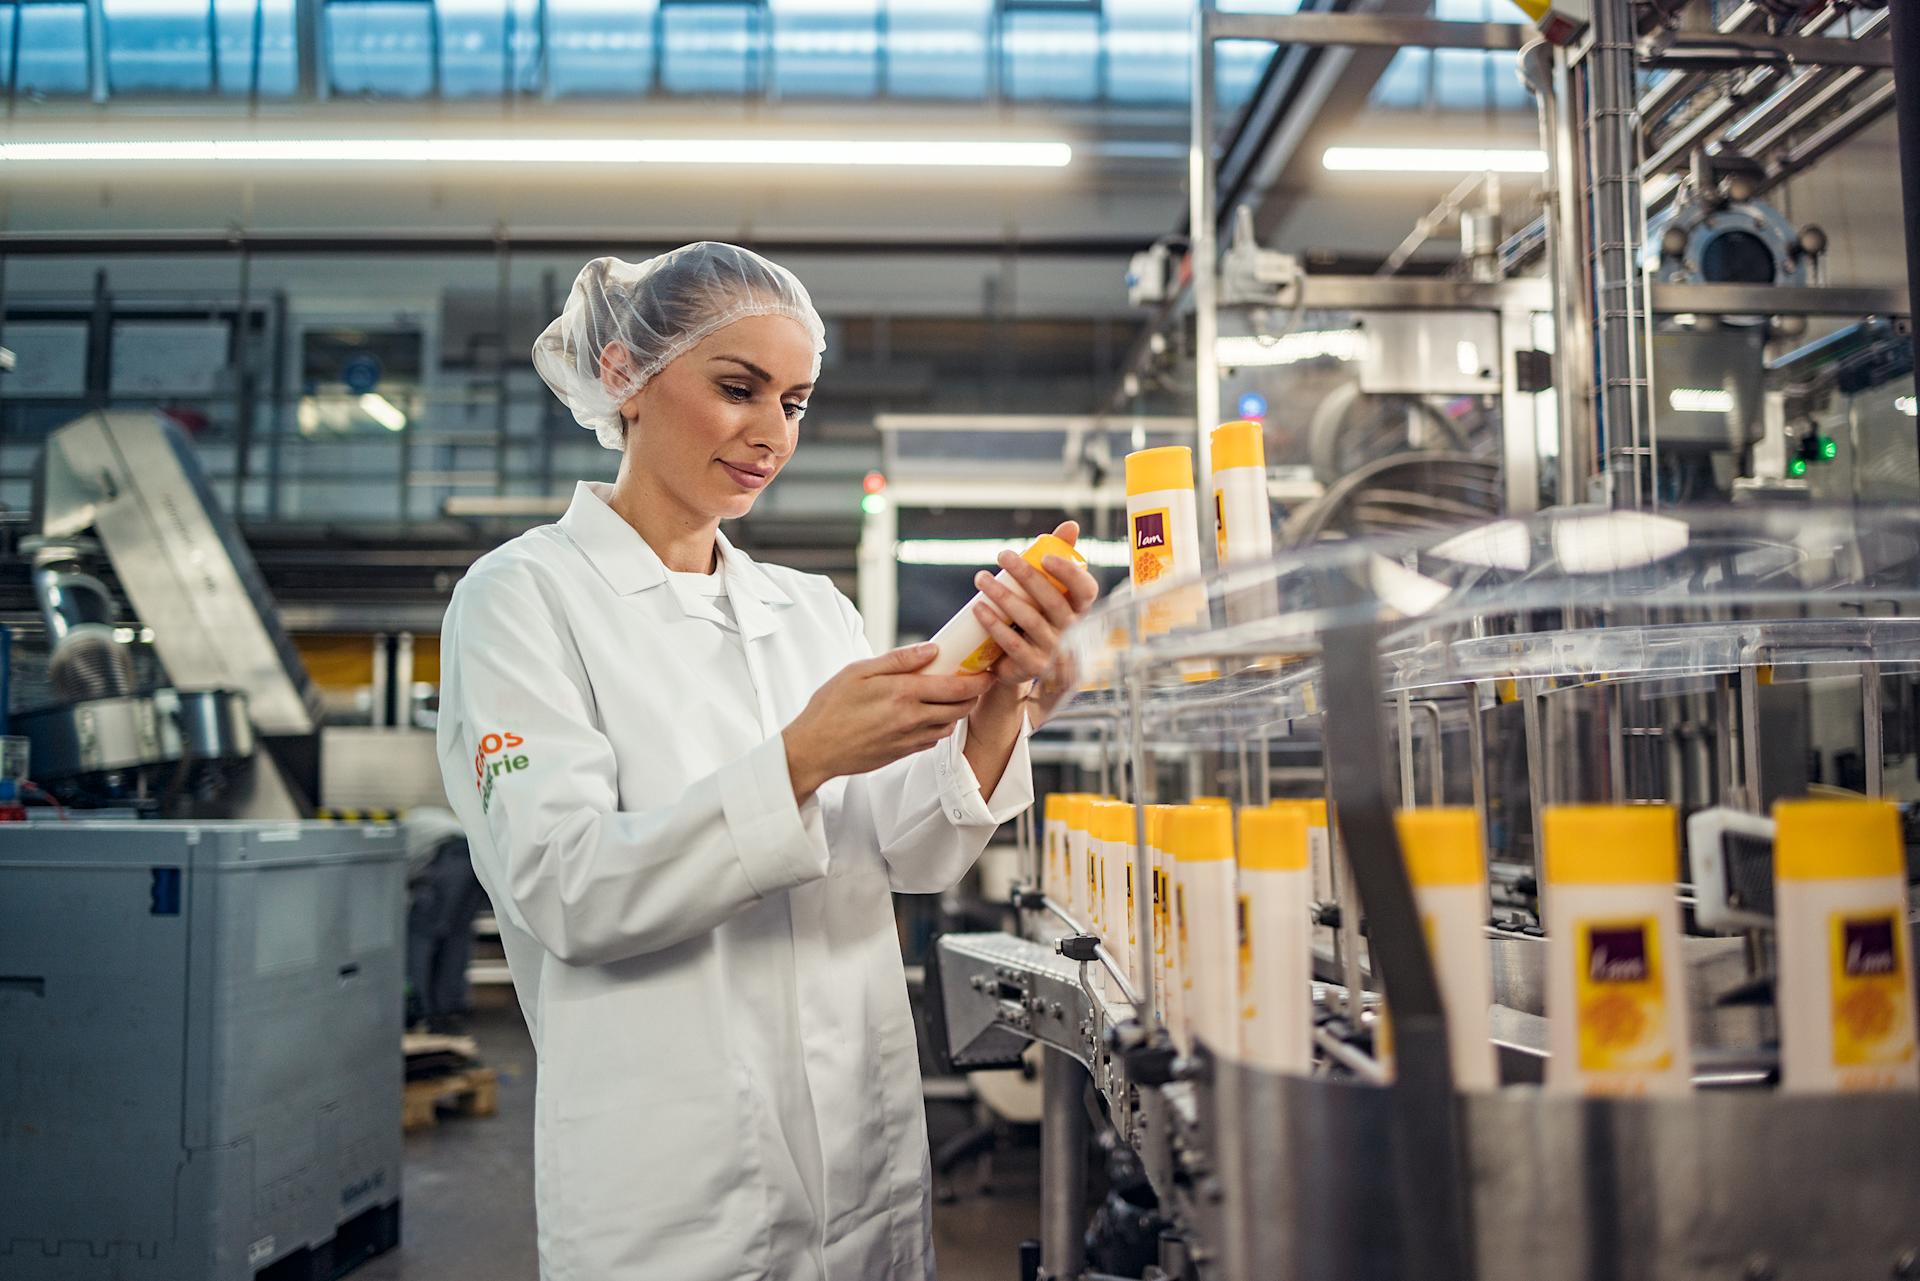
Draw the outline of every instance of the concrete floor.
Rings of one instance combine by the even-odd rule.
[[[406,1137],[401,1246],[350,1274],[354,1281],[538,1281],[531,1160],[534,1056],[526,1030],[508,996],[504,1004],[489,1001],[473,1028],[485,1062],[500,1072],[499,1111],[493,1118],[443,1117],[437,1126]],[[974,1191],[988,1174],[987,1166],[961,1171],[952,1182],[959,1199],[935,1207],[935,1248],[941,1281],[1018,1281],[1018,1243],[1038,1232],[1038,1149],[1032,1132],[1015,1132],[992,1161],[989,1192]],[[961,1104],[938,1104],[929,1118],[934,1144],[970,1120]]]

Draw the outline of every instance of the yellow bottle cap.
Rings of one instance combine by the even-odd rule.
[[[1905,877],[1905,853],[1898,809],[1894,803],[1875,799],[1820,799],[1777,802],[1772,810],[1776,828],[1774,863],[1777,878],[1800,880]]]
[[[1046,823],[1053,823],[1063,821],[1066,807],[1066,793],[1049,793],[1044,797],[1043,808],[1043,818]]]
[[[1126,491],[1129,496],[1168,490],[1192,490],[1194,483],[1191,449],[1184,446],[1167,446],[1138,451],[1128,454],[1125,461]]]
[[[1132,845],[1135,835],[1134,807],[1130,803],[1118,801],[1104,801],[1099,806],[1100,839],[1110,842]]]
[[[1233,857],[1233,827],[1231,811],[1224,807],[1205,804],[1176,806],[1171,821],[1175,858],[1181,862],[1231,861]]]
[[[1399,811],[1396,815],[1396,825],[1411,883],[1416,887],[1459,885],[1477,886],[1485,883],[1485,863],[1479,815],[1474,809],[1462,807]]]
[[[1147,807],[1147,833],[1149,847],[1164,852],[1169,851],[1169,817],[1174,807],[1170,805],[1156,804]]]
[[[1228,798],[1221,796],[1202,795],[1193,797],[1191,803],[1196,805],[1215,806],[1231,809],[1231,803]]]
[[[1215,473],[1224,469],[1246,467],[1264,469],[1264,425],[1256,421],[1239,420],[1226,423],[1216,428],[1211,435],[1211,462]]]
[[[1044,569],[1044,561],[1051,556],[1056,556],[1084,566],[1086,560],[1074,545],[1052,534],[1042,534],[1022,552],[1022,559],[1041,571],[1055,587],[1064,589],[1060,581]]]
[[[1271,808],[1284,808],[1299,807],[1305,812],[1309,826],[1324,828],[1328,826],[1326,801],[1322,798],[1302,799],[1296,798],[1274,799],[1269,803]]]
[[[1086,833],[1090,832],[1092,807],[1094,798],[1087,794],[1070,794],[1066,797],[1065,818],[1069,829]]]
[[[1679,871],[1675,811],[1668,805],[1638,806],[1557,806],[1545,808],[1543,820],[1545,874],[1549,884],[1641,884],[1674,882]]]
[[[1285,809],[1269,807],[1264,809],[1246,808],[1240,815],[1239,867],[1247,870],[1264,871],[1297,871],[1306,869],[1309,863],[1307,814],[1300,808]]]

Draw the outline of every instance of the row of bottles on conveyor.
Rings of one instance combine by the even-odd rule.
[[[1278,1071],[1307,1071],[1312,1062],[1311,958],[1314,904],[1332,898],[1331,845],[1324,801],[1284,801],[1234,812],[1221,797],[1146,807],[1148,887],[1133,885],[1136,820],[1130,803],[1083,795],[1053,795],[1046,804],[1045,890],[1103,941],[1133,985],[1152,984],[1170,1032],[1183,1051],[1198,1037],[1212,1049]],[[1675,812],[1664,805],[1549,807],[1543,815],[1551,1088],[1594,1093],[1681,1093],[1691,1082],[1689,1009],[1676,887],[1679,867]],[[1785,1088],[1814,1091],[1920,1087],[1903,843],[1896,807],[1881,801],[1812,800],[1776,806],[1777,999]],[[1434,808],[1399,814],[1397,829],[1448,1020],[1454,1079],[1464,1089],[1487,1089],[1498,1083],[1490,1032],[1489,904],[1483,838],[1475,810]],[[1190,451],[1182,446],[1130,453],[1125,464],[1132,583],[1141,596],[1141,632],[1152,635],[1207,623]],[[1213,519],[1221,565],[1270,559],[1272,538],[1261,423],[1226,423],[1211,434]],[[1229,623],[1276,608],[1258,587],[1245,587],[1223,601]],[[1152,894],[1152,938],[1136,938],[1136,893]],[[1391,1010],[1380,1018],[1375,1050],[1391,1068]],[[1184,660],[1179,675],[1200,682],[1219,675],[1206,661]]]
[[[1313,906],[1331,857],[1327,806],[1318,800],[1286,800],[1234,810],[1223,797],[1146,807],[1146,885],[1135,884],[1136,813],[1132,803],[1084,794],[1054,793],[1044,803],[1043,890],[1065,913],[1100,938],[1136,992],[1150,984],[1167,1030],[1184,1053],[1195,1043],[1274,1071],[1306,1072],[1313,1062]],[[1665,805],[1549,807],[1543,812],[1550,1088],[1588,1094],[1684,1093],[1691,1081],[1689,1008],[1676,881],[1680,872],[1675,811]],[[1903,839],[1896,805],[1884,801],[1819,799],[1776,804],[1777,1002],[1783,1085],[1798,1092],[1920,1088]],[[1396,827],[1446,1015],[1456,1085],[1488,1090],[1498,1083],[1491,1037],[1490,905],[1481,825],[1470,807],[1401,811]],[[1391,1068],[1391,1010],[1377,1024],[1376,1053]],[[1137,937],[1135,895],[1150,895],[1151,936]],[[1092,979],[1108,997],[1122,995],[1101,968]]]

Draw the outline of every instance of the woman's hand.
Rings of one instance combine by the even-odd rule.
[[[1016,746],[1023,723],[1039,724],[1060,699],[1056,692],[1037,718],[1028,695],[1029,684],[1053,671],[1064,631],[1087,612],[1099,589],[1090,572],[1079,563],[1056,556],[1045,558],[1045,574],[1009,551],[998,561],[1026,594],[1011,589],[983,571],[975,581],[988,600],[976,607],[976,617],[1004,651],[991,670],[995,685],[970,714],[965,755],[984,796],[994,793]],[[1070,544],[1077,540],[1078,524],[1070,520],[1057,527],[1054,534]]]
[[[945,739],[995,683],[991,674],[932,676],[919,673],[938,653],[937,645],[921,643],[848,665],[817,690],[801,713],[783,732],[790,776],[796,800],[804,804],[828,779],[866,773],[923,750]]]
[[[1064,557],[1050,556],[1043,562],[1046,574],[1009,550],[998,557],[999,567],[1011,575],[1022,591],[1014,590],[985,570],[976,575],[975,585],[988,599],[975,607],[975,615],[1004,653],[990,671],[998,684],[1019,688],[1045,675],[1052,666],[1065,630],[1088,612],[1098,592],[1098,584],[1086,567]],[[1071,544],[1077,541],[1078,523],[1069,520],[1057,527],[1053,534]]]

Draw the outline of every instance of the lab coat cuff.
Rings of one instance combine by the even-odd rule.
[[[827,875],[828,855],[818,798],[812,798],[803,806],[795,802],[783,738],[776,735],[721,772],[722,806],[743,872],[755,892],[762,897]]]
[[[968,725],[961,721],[953,734],[943,743],[936,767],[941,783],[942,810],[956,827],[988,826],[997,828],[1031,806],[1034,800],[1029,743],[1033,726],[1024,711],[1013,751],[992,796],[983,798],[977,777],[964,754]]]

